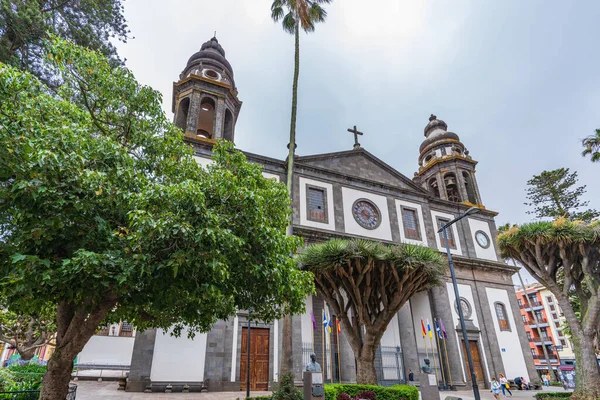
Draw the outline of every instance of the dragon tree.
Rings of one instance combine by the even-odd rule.
[[[512,259],[522,264],[529,273],[555,295],[571,331],[571,338],[575,348],[576,366],[576,387],[572,398],[581,399],[600,399],[600,375],[597,362],[594,341],[600,321],[600,220],[587,223],[560,218],[554,221],[535,222],[513,227],[500,234],[498,238],[499,247],[504,257]],[[570,301],[574,298],[580,299],[577,303]]]
[[[328,241],[307,247],[298,257],[302,267],[314,273],[316,290],[322,296],[338,317],[355,355],[357,363],[357,382],[361,384],[377,384],[377,377],[374,363],[376,350],[390,321],[411,296],[441,283],[444,269],[443,259],[439,252],[429,248],[416,245],[406,244],[387,246],[373,241],[332,239]]]

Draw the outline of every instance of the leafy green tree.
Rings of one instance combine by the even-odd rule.
[[[600,162],[600,129],[597,129],[594,135],[589,136],[581,141],[584,147],[584,151],[582,152],[582,156],[590,156],[592,162]]]
[[[290,125],[289,152],[287,160],[287,176],[286,183],[289,194],[293,199],[293,167],[296,144],[296,124],[298,83],[300,60],[300,28],[307,33],[314,32],[316,23],[325,21],[328,12],[320,5],[331,3],[332,0],[274,0],[271,7],[271,17],[276,22],[282,21],[283,30],[295,36],[295,48],[291,119]],[[282,331],[283,341],[280,374],[291,373],[293,367],[292,348],[291,315],[285,315],[283,322]],[[292,214],[290,210],[289,216],[288,235],[293,235],[292,222]]]
[[[18,314],[7,309],[0,311],[0,340],[14,347],[19,354],[22,360],[28,360],[32,359],[39,348],[52,343],[52,340],[56,331],[55,316],[55,309],[51,307],[46,307],[39,312],[29,315]]]
[[[0,0],[0,62],[13,65],[30,71],[40,78],[48,79],[52,76],[44,67],[45,65],[41,59],[43,52],[42,43],[49,33],[68,39],[79,45],[100,51],[114,61],[119,62],[114,45],[110,41],[115,38],[126,42],[128,31],[123,12],[122,0]]]
[[[377,376],[374,363],[376,350],[389,323],[408,299],[416,293],[442,283],[444,268],[443,258],[438,251],[427,247],[409,244],[386,246],[380,243],[364,240],[349,240],[334,239],[307,247],[299,256],[299,261],[303,267],[314,274],[317,293],[322,296],[335,313],[343,328],[354,353],[357,365],[357,384],[377,384]],[[356,319],[353,323],[349,316],[349,310]]]
[[[582,196],[586,191],[586,186],[575,187],[578,181],[577,172],[570,173],[568,168],[561,168],[550,171],[543,171],[540,175],[536,175],[528,181],[527,196],[528,201],[524,204],[533,207],[533,211],[528,211],[527,214],[533,214],[538,218],[555,218],[564,217],[573,220],[580,220],[589,222],[600,215],[599,211],[592,209],[588,209],[584,211],[578,210],[588,206],[589,202],[580,200]]]
[[[513,227],[498,235],[498,243],[503,257],[511,258],[524,266],[533,277],[555,295],[569,325],[576,358],[577,386],[572,398],[581,399],[600,399],[600,375],[596,358],[595,341],[600,320],[600,220],[587,223],[560,218],[552,222],[548,221],[536,222]],[[573,294],[579,299],[578,304],[572,301]]]
[[[298,238],[286,236],[290,200],[285,186],[263,177],[260,166],[248,163],[243,154],[233,149],[233,144],[219,143],[214,147],[214,163],[206,171],[195,162],[192,148],[183,142],[183,133],[167,120],[161,108],[161,94],[139,84],[125,67],[111,67],[107,59],[99,54],[54,37],[44,58],[52,61],[53,73],[63,84],[52,92],[31,75],[0,63],[0,161],[0,223],[3,239],[0,243],[0,293],[15,312],[31,314],[47,304],[54,304],[57,316],[56,349],[50,359],[41,394],[41,400],[64,400],[74,359],[104,320],[127,320],[141,330],[151,327],[174,328],[176,335],[186,326],[190,333],[209,330],[216,320],[228,318],[239,309],[252,308],[255,318],[267,321],[304,310],[304,298],[312,289],[312,274],[298,270],[291,255],[301,243]]]

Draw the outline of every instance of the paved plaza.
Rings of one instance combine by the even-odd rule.
[[[246,392],[218,392],[196,393],[132,393],[117,390],[118,386],[117,382],[78,381],[77,400],[107,399],[112,400],[168,400],[187,399],[210,400],[236,400],[237,398],[244,399]],[[440,400],[444,400],[446,396],[453,396],[462,398],[464,400],[474,400],[472,391],[459,391],[455,392],[440,392]],[[539,391],[522,391],[514,390],[512,399],[525,399],[532,400],[535,395]],[[492,400],[494,399],[490,391],[485,389],[481,391],[481,398],[487,400]],[[251,396],[260,396],[269,395],[271,392],[252,392]],[[563,391],[562,388],[551,387],[544,390],[547,391]]]

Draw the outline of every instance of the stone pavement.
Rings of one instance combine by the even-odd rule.
[[[236,400],[238,397],[241,400],[245,399],[245,392],[216,392],[194,393],[182,394],[184,393],[134,393],[121,391],[117,390],[118,386],[118,382],[78,381],[77,400],[93,400],[98,399],[121,400],[176,400],[181,399],[186,400],[190,399],[205,400]],[[474,400],[473,391],[457,391],[455,392],[440,392],[440,400],[444,400],[448,396],[460,397],[464,400]],[[538,391],[522,391],[514,390],[512,399],[522,399],[533,400],[533,398]],[[480,389],[481,400],[494,400],[492,393],[487,389]],[[251,396],[260,396],[269,395],[271,392],[251,392]],[[545,388],[545,391],[564,391],[562,388],[558,387]],[[507,400],[511,398],[506,397]]]

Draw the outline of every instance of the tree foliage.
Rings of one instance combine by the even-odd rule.
[[[582,140],[582,144],[584,149],[581,155],[585,157],[589,155],[592,162],[600,162],[600,129],[597,129],[594,135],[591,135]]]
[[[555,295],[569,325],[576,355],[577,380],[576,397],[595,399],[600,397],[600,380],[594,348],[594,341],[600,321],[600,220],[588,223],[560,218],[552,222],[547,221],[531,223],[512,227],[498,236],[498,244],[503,256],[514,259],[525,267],[532,276]],[[573,294],[580,300],[575,306],[572,300]]]
[[[315,275],[315,285],[318,293],[324,297],[339,319],[357,359],[357,383],[376,384],[377,380],[374,364],[376,349],[390,321],[411,296],[418,292],[428,289],[435,285],[441,284],[445,265],[439,252],[431,248],[409,244],[386,246],[380,243],[364,240],[349,240],[333,239],[326,242],[309,246],[299,255],[299,262]]]
[[[586,191],[586,185],[575,187],[578,181],[577,172],[570,173],[568,168],[561,168],[550,171],[543,171],[540,175],[536,175],[528,181],[527,196],[528,201],[524,204],[534,208],[527,214],[533,214],[538,218],[555,218],[564,217],[573,220],[580,220],[589,222],[600,215],[598,211],[593,209],[589,209],[582,211],[578,210],[588,206],[589,202],[581,200]]]
[[[103,320],[127,320],[140,329],[150,327],[171,328],[178,334],[185,324],[189,333],[208,330],[216,320],[229,317],[239,309],[252,308],[257,319],[270,320],[304,309],[304,298],[312,288],[312,275],[298,270],[291,255],[300,244],[299,239],[286,236],[290,200],[285,186],[263,177],[260,166],[251,164],[227,142],[214,146],[214,163],[206,171],[195,162],[192,149],[183,142],[183,133],[165,118],[159,93],[137,83],[127,68],[112,67],[102,55],[56,38],[49,45],[47,60],[62,86],[52,92],[31,75],[0,63],[0,142],[4,150],[0,154],[0,224],[4,238],[0,245],[0,292],[16,311],[32,314],[46,304],[55,304],[57,315],[56,350],[48,364],[48,375],[42,393],[42,399],[64,399],[73,360]]]
[[[34,356],[37,349],[51,343],[56,331],[56,320],[55,309],[52,307],[47,307],[28,315],[13,312],[6,308],[0,311],[0,340],[14,347],[19,354],[22,360],[30,360]]]
[[[0,0],[0,62],[13,65],[30,71],[39,77],[48,79],[52,76],[45,68],[45,64],[41,58],[44,52],[42,44],[48,33],[72,40],[76,44],[99,51],[114,61],[119,62],[116,50],[111,40],[115,38],[126,42],[128,31],[123,12],[122,0]]]

